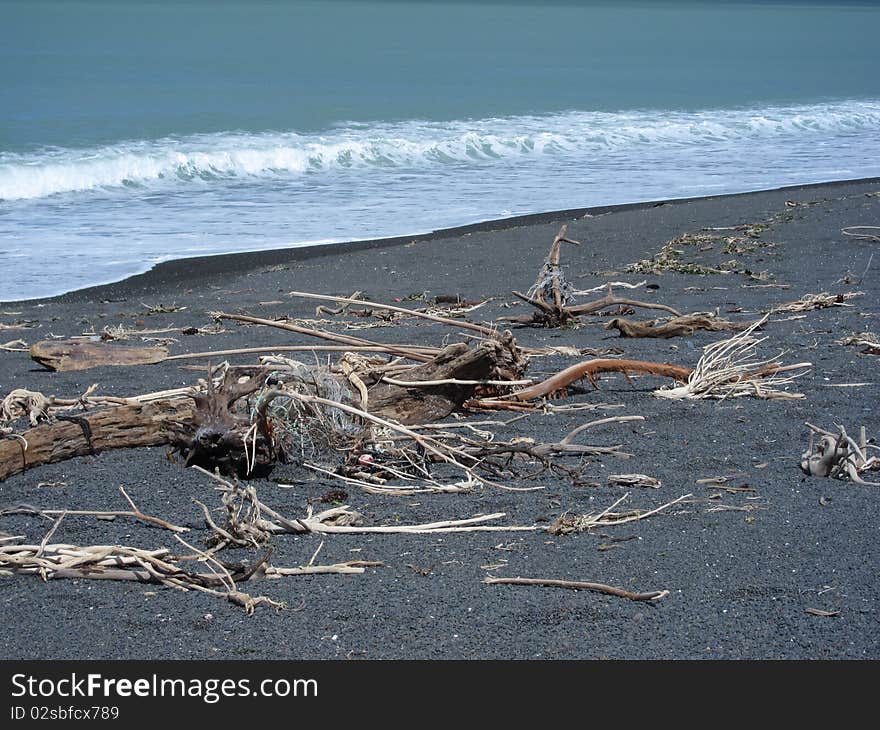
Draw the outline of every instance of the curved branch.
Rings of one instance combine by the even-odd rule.
[[[593,359],[576,364],[537,384],[496,400],[504,402],[511,400],[526,401],[550,395],[585,377],[595,384],[596,376],[605,372],[612,372],[648,374],[672,378],[684,383],[692,372],[691,368],[664,363],[623,359]]]

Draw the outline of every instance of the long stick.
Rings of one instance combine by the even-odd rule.
[[[179,354],[167,357],[164,361],[204,358],[223,357],[233,355],[284,352],[307,352],[311,351],[330,352],[346,351],[361,352],[377,352],[384,353],[388,351],[388,346],[379,344],[374,346],[334,345],[313,345],[258,347],[188,353]],[[408,350],[426,355],[437,354],[441,349],[432,347],[407,346]]]
[[[552,579],[530,578],[490,578],[482,580],[487,584],[537,585],[569,588],[579,590],[591,590],[628,599],[634,601],[656,601],[668,596],[670,592],[666,590],[641,593],[634,593],[624,589],[598,583]]]
[[[374,533],[385,534],[418,534],[458,532],[489,532],[520,531],[535,531],[542,529],[537,526],[504,526],[479,524],[487,521],[504,517],[506,513],[497,513],[473,518],[409,525],[369,526],[335,525],[323,523],[307,518],[300,521],[314,533],[359,534]]]
[[[231,314],[220,312],[211,312],[212,316],[217,319],[225,319],[272,327],[320,338],[326,340],[338,342],[349,345],[373,347],[394,354],[401,355],[420,362],[429,362],[432,358],[406,346],[388,345],[372,342],[366,339],[338,334],[326,331],[303,327],[293,324],[246,315]]]
[[[478,332],[491,337],[496,334],[495,330],[468,322],[411,310],[405,308],[363,300],[293,291],[290,291],[287,296],[363,305],[369,307],[401,313],[435,322]]]
[[[531,379],[519,380],[467,380],[451,378],[438,380],[406,381],[395,379],[386,376],[382,378],[382,382],[401,387],[426,387],[450,385],[517,386],[531,385],[535,382]]]

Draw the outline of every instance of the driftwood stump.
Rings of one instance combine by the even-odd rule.
[[[267,381],[275,366],[231,367],[216,386],[209,376],[207,390],[139,405],[112,406],[74,415],[55,416],[53,422],[41,424],[22,433],[0,436],[0,481],[34,466],[113,449],[169,444],[178,451],[186,465],[196,465],[228,475],[251,476],[264,475],[287,456],[274,437],[266,411],[270,400],[284,394],[283,387],[298,387],[304,383],[333,382],[337,393],[357,404],[359,398],[346,375],[330,373],[326,369],[302,367],[307,374],[282,385]],[[427,386],[383,383],[381,370],[375,374],[369,385],[368,412],[406,425],[442,419],[474,395],[477,387],[471,381],[494,380],[514,380],[520,377],[526,365],[509,331],[472,347],[462,344],[450,345],[428,362],[406,370],[403,376],[406,383],[431,382]]]

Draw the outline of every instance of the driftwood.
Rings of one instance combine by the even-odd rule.
[[[198,503],[202,509],[208,526],[215,535],[208,541],[215,546],[237,545],[242,546],[257,546],[266,542],[274,534],[419,534],[469,532],[536,531],[543,529],[535,525],[490,525],[484,524],[505,517],[506,513],[491,513],[463,519],[438,521],[429,523],[370,526],[360,524],[363,516],[345,505],[334,507],[315,514],[310,505],[304,518],[288,518],[261,500],[253,486],[243,486],[206,471],[200,470],[220,484],[218,490],[223,494],[223,503],[226,508],[226,521],[223,526],[218,525],[205,505]]]
[[[601,373],[619,372],[627,375],[631,373],[640,374],[648,374],[675,379],[684,383],[692,372],[691,368],[664,363],[623,359],[593,359],[576,364],[536,384],[499,398],[482,398],[472,403],[475,407],[502,408],[517,402],[525,402],[547,397],[554,397],[563,392],[573,383],[584,378],[595,386]]]
[[[32,345],[29,351],[32,359],[50,370],[57,371],[84,370],[102,366],[128,366],[154,364],[170,361],[211,358],[217,359],[233,355],[290,352],[370,352],[399,354],[400,350],[396,346],[376,343],[367,345],[346,344],[331,346],[314,345],[257,347],[220,350],[170,355],[166,347],[150,346],[130,346],[99,342],[89,342],[77,340],[63,341],[41,341]],[[402,346],[410,357],[426,362],[442,348],[410,346]],[[322,332],[316,329],[313,333]]]
[[[683,385],[654,391],[655,396],[671,399],[727,398],[749,396],[764,399],[801,399],[804,395],[777,389],[780,386],[789,384],[807,372],[812,363],[803,362],[785,366],[773,359],[758,360],[754,356],[757,346],[767,339],[753,337],[754,331],[766,322],[766,316],[734,336],[706,346],[697,364]]]
[[[285,608],[285,604],[261,595],[253,596],[241,590],[239,584],[255,579],[328,573],[361,574],[369,567],[382,565],[372,561],[353,561],[328,565],[308,565],[292,568],[280,568],[270,565],[271,549],[267,551],[250,565],[225,564],[178,538],[181,543],[195,551],[194,555],[175,556],[166,548],[147,550],[126,546],[50,544],[44,539],[41,544],[17,544],[0,546],[0,571],[11,573],[37,576],[44,580],[62,579],[130,581],[157,584],[186,591],[195,590],[226,600],[245,609],[249,615],[260,605],[267,605],[277,609]],[[211,572],[198,572],[185,568],[183,563],[203,559]]]
[[[513,292],[516,296],[533,305],[539,310],[531,317],[506,317],[501,320],[529,324],[537,324],[547,326],[558,326],[571,319],[565,310],[573,289],[566,280],[561,265],[561,244],[566,243],[579,246],[581,244],[567,237],[567,225],[563,225],[555,237],[536,281],[527,294]]]
[[[160,518],[143,513],[121,485],[119,490],[130,506],[132,510],[119,510],[113,511],[99,510],[38,509],[29,505],[22,504],[11,507],[0,509],[0,516],[16,514],[25,514],[58,519],[70,516],[91,516],[101,519],[114,519],[118,517],[128,517],[148,523],[178,533],[188,532],[189,528],[176,525]],[[57,526],[53,526],[53,533]]]
[[[560,326],[575,319],[580,316],[590,314],[596,314],[615,306],[651,309],[664,311],[677,317],[682,315],[678,311],[666,305],[619,297],[615,296],[610,284],[608,286],[608,293],[604,296],[591,302],[577,305],[565,306],[557,310],[532,298],[515,291],[512,293],[540,310],[530,315],[512,315],[499,318],[499,321],[503,321],[551,327]]]
[[[532,585],[569,588],[569,589],[594,591],[635,601],[656,601],[668,596],[670,592],[666,590],[636,593],[620,588],[598,583],[555,579],[531,578],[506,578],[502,577],[496,578],[490,578],[482,580],[486,584]]]
[[[621,525],[643,520],[683,501],[693,496],[688,493],[653,509],[645,511],[637,510],[626,512],[614,512],[613,509],[630,497],[627,493],[601,512],[578,515],[567,513],[561,515],[546,529],[550,534],[559,535],[590,531],[595,528]]]
[[[317,329],[304,327],[289,322],[272,320],[246,315],[232,314],[220,312],[211,312],[212,316],[218,320],[230,320],[251,324],[267,326],[310,336],[347,345],[374,348],[379,351],[409,358],[416,361],[427,362],[431,360],[432,355],[423,353],[421,348],[402,345],[381,344],[362,338],[339,334]]]
[[[768,314],[791,312],[802,312],[835,307],[850,307],[854,305],[845,303],[854,298],[862,296],[863,292],[844,292],[837,294],[831,294],[827,292],[805,295],[801,299],[779,305],[768,310]]]
[[[659,479],[642,474],[636,473],[631,474],[608,474],[608,483],[620,486],[634,486],[652,488],[661,488],[661,482]]]
[[[156,401],[148,404],[119,406],[62,418],[56,422],[41,424],[20,434],[0,438],[0,481],[33,466],[61,461],[74,457],[98,453],[107,449],[165,445],[172,440],[175,424],[194,418],[195,406],[192,400],[177,398]]]
[[[433,322],[474,331],[487,336],[494,336],[495,330],[462,320],[458,320],[396,306],[378,303],[361,299],[314,294],[305,292],[291,291],[287,296],[337,302],[341,303],[347,306],[353,304],[361,304],[373,309],[381,309],[396,313],[428,320]],[[332,312],[336,315],[340,312]]]
[[[72,371],[83,370],[101,366],[124,366],[160,363],[168,357],[169,352],[165,347],[149,346],[130,346],[80,340],[67,340],[65,341],[41,341],[33,344],[30,349],[31,358],[50,370],[59,371]]]
[[[248,473],[250,463],[257,461],[255,456],[249,456],[246,449],[245,435],[250,428],[249,416],[236,410],[235,406],[240,399],[253,394],[263,386],[268,375],[267,370],[259,370],[242,382],[238,382],[238,369],[228,368],[219,386],[215,386],[213,378],[207,378],[207,392],[192,394],[195,407],[192,417],[185,422],[175,426],[171,443],[180,451],[187,465],[198,465],[209,468],[218,468],[224,473]],[[270,451],[259,461],[267,465],[274,455]],[[267,473],[261,470],[260,475]]]
[[[838,426],[838,433],[832,433],[806,422],[811,432],[809,447],[801,456],[801,469],[806,474],[814,476],[848,479],[858,484],[880,486],[880,482],[870,482],[863,479],[862,474],[872,471],[880,470],[880,458],[868,455],[869,450],[880,451],[880,447],[868,442],[865,428],[861,426],[859,442],[848,435],[843,426]],[[814,435],[820,435],[819,441],[814,444]]]
[[[227,377],[217,389],[210,385],[208,393],[194,396],[197,407],[193,418],[176,431],[173,443],[188,463],[241,476],[265,475],[278,462],[304,458],[303,445],[334,448],[365,435],[370,416],[405,425],[441,419],[458,409],[476,391],[472,381],[516,379],[525,366],[509,333],[497,340],[487,340],[470,349],[464,344],[450,345],[429,362],[406,369],[406,381],[414,384],[420,381],[443,382],[438,386],[397,385],[381,382],[384,372],[367,370],[356,374],[351,368],[340,373],[277,358],[241,385]],[[235,410],[233,406],[244,395],[255,395],[252,409]],[[365,409],[353,408],[358,401]]]
[[[844,338],[838,341],[839,344],[864,348],[860,352],[864,354],[880,355],[880,336],[871,332],[860,332]]]
[[[266,383],[270,376],[284,380],[298,392],[299,402],[306,402],[302,395],[356,403],[354,382],[364,383],[356,373],[332,373],[325,369],[298,365],[294,373],[273,364],[267,366],[227,368],[220,383],[208,377],[206,391],[190,390],[149,404],[129,403],[77,415],[56,415],[53,423],[42,424],[20,434],[11,434],[0,440],[0,481],[31,466],[116,448],[170,444],[181,454],[185,464],[220,469],[223,474],[263,476],[278,462],[291,458],[290,449],[284,450],[277,428],[287,426],[292,394],[288,393],[286,412],[268,410],[283,392],[276,382]],[[450,345],[427,363],[406,368],[405,386],[381,382],[384,372],[363,373],[370,386],[368,412],[406,425],[444,418],[475,394],[478,382],[518,380],[525,366],[512,337],[507,333],[469,348],[463,344]],[[329,413],[328,439],[340,422],[332,405],[320,404],[295,411],[294,415]],[[347,438],[355,436],[364,426],[356,417],[347,421],[352,426],[343,435]],[[14,413],[39,415],[44,406],[31,408],[24,403]],[[251,395],[255,400],[255,411],[239,403]],[[441,381],[442,385],[417,386],[418,381]]]
[[[500,317],[498,321],[504,321],[527,325],[550,327],[561,327],[582,315],[594,314],[614,306],[638,307],[665,311],[675,316],[680,316],[679,312],[665,305],[618,297],[614,295],[611,284],[607,285],[606,295],[594,301],[576,305],[569,303],[575,291],[565,278],[561,265],[561,243],[581,244],[567,237],[567,225],[563,225],[555,237],[535,283],[526,294],[513,290],[513,294],[538,310],[530,315],[516,315]]]
[[[463,344],[451,345],[430,362],[406,371],[406,382],[449,380],[453,381],[516,380],[522,375],[525,365],[517,350],[515,342],[508,332],[499,339],[484,341],[472,349]],[[393,419],[403,424],[412,424],[435,421],[444,418],[458,408],[469,398],[473,396],[476,386],[469,384],[463,385],[454,383],[425,387],[400,386],[383,382],[372,388],[369,395],[369,410],[378,415]]]
[[[619,331],[621,337],[636,338],[667,338],[692,335],[696,330],[717,331],[742,331],[750,325],[731,321],[708,314],[693,314],[674,317],[665,321],[658,320],[638,321],[629,320],[624,318],[614,318],[605,325],[603,329],[610,330],[615,329]]]

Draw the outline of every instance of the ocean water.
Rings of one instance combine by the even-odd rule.
[[[0,0],[0,302],[39,297],[124,278],[172,258],[410,234],[529,212],[762,189],[792,184],[880,176],[880,77],[877,73],[880,4],[804,2],[444,2],[161,0],[94,1]]]

